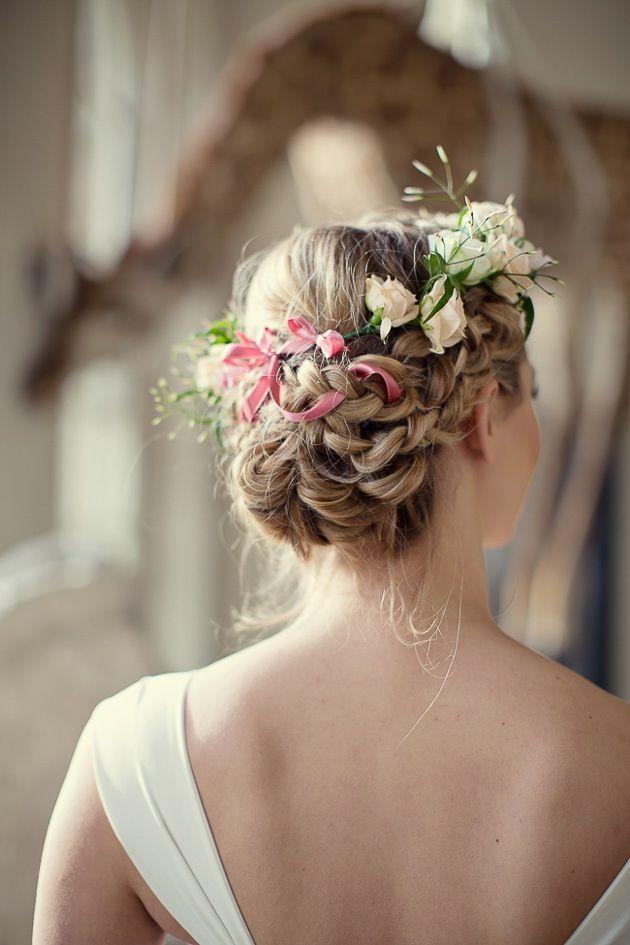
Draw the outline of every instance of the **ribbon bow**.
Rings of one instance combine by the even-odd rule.
[[[296,338],[287,342],[276,352],[272,346],[277,333],[265,326],[258,342],[237,330],[238,343],[233,343],[223,360],[225,367],[222,380],[222,387],[231,387],[247,373],[256,367],[262,368],[261,375],[245,396],[239,415],[239,421],[253,422],[260,408],[267,398],[271,397],[285,418],[295,422],[318,419],[339,405],[347,397],[343,391],[331,390],[324,393],[308,408],[302,411],[290,411],[282,407],[280,373],[282,362],[277,354],[298,353],[316,344],[328,357],[346,347],[341,333],[331,330],[318,335],[313,325],[304,318],[300,317],[287,319],[288,328]],[[368,362],[356,360],[347,369],[361,379],[375,374],[381,377],[385,384],[388,403],[398,401],[403,395],[403,390],[389,372]]]
[[[326,357],[330,358],[346,348],[345,340],[338,331],[331,329],[319,334],[314,325],[305,316],[293,316],[288,318],[286,324],[288,330],[294,337],[283,344],[277,353],[281,354],[293,354],[300,353],[313,346],[318,346]]]
[[[246,395],[240,411],[239,420],[253,421],[258,411],[270,393],[270,376],[277,377],[279,360],[272,346],[277,333],[265,326],[257,342],[240,331],[234,332],[240,341],[232,343],[228,352],[223,359],[224,370],[222,377],[222,387],[232,387],[246,374],[258,366],[262,369],[261,375]]]

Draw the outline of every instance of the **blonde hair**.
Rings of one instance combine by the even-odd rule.
[[[517,310],[481,285],[464,294],[468,322],[464,340],[439,355],[429,353],[430,342],[419,326],[392,332],[384,342],[373,332],[352,340],[343,356],[327,361],[316,348],[292,357],[284,369],[286,408],[300,411],[328,389],[342,389],[348,396],[338,407],[320,419],[295,423],[284,418],[272,402],[264,406],[256,423],[233,425],[225,472],[237,517],[279,546],[290,546],[299,560],[309,560],[314,546],[334,545],[349,565],[377,552],[395,561],[414,538],[428,531],[435,497],[435,471],[438,452],[464,436],[463,423],[478,402],[480,391],[493,376],[509,402],[520,398],[519,365],[524,356],[524,337]],[[250,335],[256,336],[263,325],[281,328],[289,315],[304,315],[321,331],[333,328],[345,334],[366,324],[370,314],[364,304],[366,276],[395,277],[416,295],[429,277],[421,258],[428,252],[427,235],[431,230],[412,213],[396,210],[363,218],[355,225],[297,226],[288,237],[242,261],[236,269],[230,306]],[[348,363],[358,355],[386,369],[405,390],[401,401],[388,405],[380,379],[359,380],[348,371]],[[274,624],[273,618],[256,619],[252,611],[237,624],[241,631]],[[295,600],[276,620],[281,624],[300,611],[299,591]]]

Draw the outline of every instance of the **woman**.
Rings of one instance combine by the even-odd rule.
[[[237,268],[230,316],[201,335],[189,348],[206,411],[211,404],[226,453],[235,508],[276,544],[292,547],[305,589],[302,608],[284,630],[195,672],[147,677],[97,707],[79,742],[50,824],[41,865],[35,920],[35,945],[148,945],[162,941],[164,931],[199,945],[420,945],[591,945],[630,941],[630,710],[627,704],[501,633],[489,609],[483,551],[511,538],[539,453],[533,370],[524,349],[533,314],[529,291],[550,261],[527,241],[513,205],[461,204],[446,181],[457,210],[449,216],[397,212],[356,225],[302,229]]]

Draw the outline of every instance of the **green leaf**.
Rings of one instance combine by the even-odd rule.
[[[469,266],[457,272],[450,275],[449,277],[452,281],[458,285],[464,282],[464,281],[470,274],[474,266],[476,260],[473,260]]]
[[[521,308],[525,317],[525,340],[527,340],[533,325],[535,313],[534,306],[530,297],[528,296],[521,296]]]
[[[381,324],[382,318],[384,312],[384,308],[385,307],[381,306],[375,309],[369,321],[370,325],[378,326]]]
[[[236,315],[228,311],[225,312],[225,317],[212,322],[208,328],[196,332],[191,335],[191,339],[198,338],[206,338],[210,344],[228,344],[236,340],[235,332],[237,325]]]
[[[425,257],[427,267],[431,278],[447,273],[447,263],[444,257],[437,251],[433,250],[429,255]]]
[[[192,387],[177,392],[173,392],[172,403],[177,403],[187,397],[196,396],[199,392],[196,387]]]
[[[433,318],[448,302],[452,296],[455,289],[455,285],[448,278],[445,283],[444,293],[424,321],[425,324]]]

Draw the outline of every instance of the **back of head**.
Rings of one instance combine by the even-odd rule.
[[[276,244],[241,261],[236,271],[227,315],[193,336],[188,350],[194,368],[184,390],[172,392],[163,378],[154,391],[161,420],[190,397],[201,402],[202,441],[213,424],[223,445],[223,465],[237,512],[279,547],[290,548],[305,561],[318,546],[328,546],[353,565],[380,557],[389,569],[417,538],[429,535],[439,497],[437,473],[443,474],[442,461],[456,458],[453,448],[462,438],[484,462],[466,464],[468,492],[458,491],[459,515],[483,493],[487,500],[489,542],[501,541],[518,513],[539,445],[531,399],[522,390],[525,343],[535,315],[529,289],[548,275],[545,268],[554,261],[529,242],[510,195],[504,203],[472,202],[461,194],[477,177],[473,170],[456,190],[447,154],[438,146],[444,181],[417,160],[413,166],[438,189],[405,188],[406,201],[437,195],[448,198],[455,211],[446,214],[400,209],[368,215],[354,223],[298,228]],[[492,419],[500,421],[502,463],[494,463]],[[505,501],[494,502],[497,488]]]
[[[249,336],[266,327],[281,332],[290,318],[303,315],[320,335],[331,329],[347,337],[345,350],[331,359],[316,345],[283,361],[283,408],[298,413],[327,391],[344,391],[344,400],[320,418],[295,423],[283,415],[271,400],[262,406],[256,422],[231,426],[228,477],[237,508],[265,534],[292,547],[305,560],[315,545],[335,545],[346,558],[359,558],[369,551],[397,554],[429,527],[435,495],[436,456],[463,435],[463,427],[488,379],[495,377],[506,402],[519,397],[519,366],[525,351],[520,311],[485,284],[470,285],[462,295],[467,325],[457,336],[459,343],[449,343],[443,326],[441,347],[419,323],[407,322],[401,331],[375,332],[373,313],[365,306],[369,286],[391,280],[418,298],[431,276],[427,268],[430,236],[439,231],[439,220],[399,210],[365,217],[355,224],[296,228],[289,237],[241,262],[235,274],[231,308]],[[381,376],[357,377],[351,368],[358,358],[387,372],[403,390],[400,399],[390,403]],[[244,388],[239,385],[227,392],[235,405]]]

